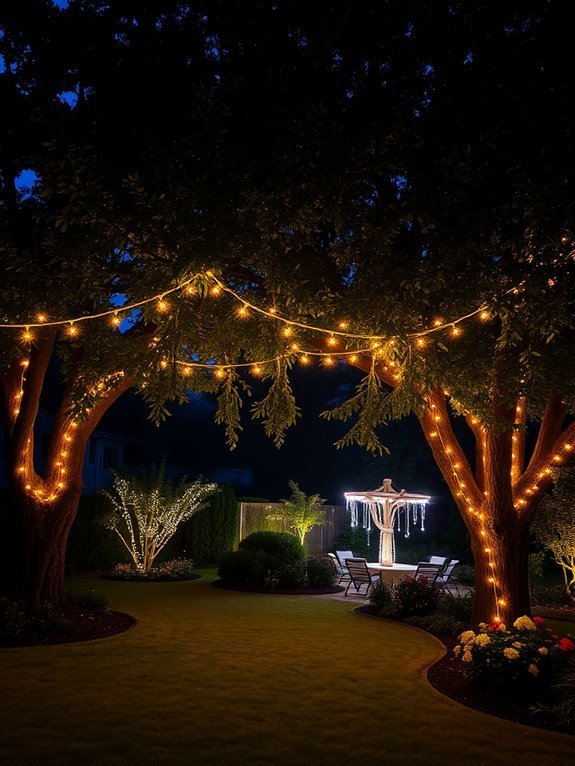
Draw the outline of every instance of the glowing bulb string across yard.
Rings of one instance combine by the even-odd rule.
[[[215,296],[224,291],[241,304],[237,314],[245,318],[252,311],[267,318],[285,324],[284,333],[288,338],[295,328],[327,335],[334,345],[337,337],[355,340],[384,341],[390,338],[382,335],[348,332],[348,323],[344,321],[339,322],[337,328],[327,328],[299,321],[279,314],[275,308],[265,309],[247,300],[224,283],[209,270],[188,277],[174,286],[152,296],[122,306],[114,307],[90,314],[52,320],[42,311],[38,312],[34,319],[24,322],[0,322],[0,329],[19,329],[24,331],[22,337],[25,342],[31,342],[35,339],[31,330],[43,327],[66,327],[69,337],[78,336],[78,323],[110,317],[112,326],[116,328],[120,326],[123,316],[136,309],[154,303],[159,313],[168,313],[171,305],[164,299],[168,296],[184,290],[191,296],[196,294],[195,281],[200,278],[209,278],[215,283],[210,293]],[[421,347],[426,344],[426,336],[449,329],[455,338],[461,334],[460,323],[477,316],[484,322],[492,318],[488,305],[482,304],[479,308],[447,322],[439,318],[433,321],[433,326],[405,334],[405,338],[414,339],[417,346]],[[503,294],[518,292],[518,288],[511,288]]]

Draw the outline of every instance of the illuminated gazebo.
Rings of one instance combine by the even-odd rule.
[[[392,567],[395,563],[395,551],[394,530],[403,531],[408,538],[411,526],[420,524],[420,529],[424,529],[426,505],[431,496],[409,493],[402,489],[398,491],[393,488],[391,479],[385,478],[382,486],[374,490],[365,492],[345,492],[347,509],[351,512],[351,524],[354,528],[360,525],[369,531],[373,523],[380,531],[379,562],[381,566]]]

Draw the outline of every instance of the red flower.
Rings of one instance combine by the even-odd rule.
[[[564,637],[559,641],[557,645],[561,650],[570,652],[575,651],[575,643],[568,638]]]
[[[533,616],[533,622],[538,625],[542,625],[544,622],[543,618],[539,616],[535,616],[534,618]]]

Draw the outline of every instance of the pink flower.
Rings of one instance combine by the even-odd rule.
[[[543,624],[544,622],[543,618],[539,616],[535,616],[534,618],[533,616],[533,622],[539,626]]]

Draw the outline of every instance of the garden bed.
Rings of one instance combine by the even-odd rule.
[[[243,586],[226,584],[221,580],[216,580],[211,584],[215,587],[228,590],[243,592],[271,594],[286,595],[322,595],[343,592],[345,589],[341,586],[301,587],[297,588],[278,588],[274,589],[257,586]]]
[[[165,575],[154,577],[149,577],[142,575],[131,575],[127,576],[123,575],[107,574],[103,574],[99,575],[100,579],[117,581],[132,582],[147,582],[151,583],[166,582],[174,582],[189,581],[201,579],[201,574],[193,574],[178,576],[171,576]]]
[[[530,706],[534,700],[507,697],[499,690],[495,693],[472,682],[468,676],[464,665],[454,656],[453,651],[458,642],[455,637],[447,635],[438,636],[428,632],[445,646],[445,655],[427,669],[426,674],[428,681],[436,690],[457,702],[480,711],[526,725],[569,733],[548,721],[542,716],[533,716],[530,711]],[[354,611],[363,616],[394,622],[400,622],[408,627],[424,630],[403,621],[381,616],[376,607],[365,605],[357,607]]]
[[[48,631],[32,627],[27,627],[15,637],[0,639],[0,648],[10,648],[48,645],[86,641],[113,636],[126,631],[136,624],[136,619],[128,614],[111,610],[98,613],[89,612],[74,608],[62,618],[62,624]]]

